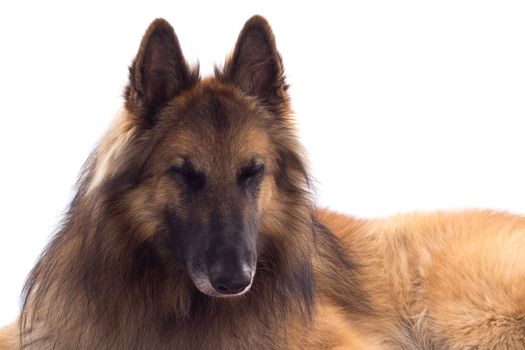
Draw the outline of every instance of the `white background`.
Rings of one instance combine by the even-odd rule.
[[[215,62],[221,64],[232,47],[244,22],[256,12],[267,17],[273,27],[284,62],[302,139],[311,159],[312,171],[317,181],[319,204],[359,216],[386,216],[400,211],[489,207],[525,214],[525,1],[389,1],[324,2],[244,1],[237,3],[218,1],[210,3],[188,1],[167,3],[106,1],[102,4],[46,1],[0,3],[0,325],[14,319],[18,311],[18,297],[25,277],[56,226],[70,198],[79,169],[122,102],[121,93],[127,81],[127,67],[136,53],[143,32],[154,17],[166,17],[174,26],[188,60],[200,60],[203,73],[210,73]]]

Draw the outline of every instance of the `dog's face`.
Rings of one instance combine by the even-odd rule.
[[[144,37],[139,52],[130,70],[130,84],[126,91],[126,106],[138,120],[138,124],[153,141],[141,171],[140,182],[128,196],[127,201],[133,203],[133,212],[148,218],[143,221],[156,222],[144,239],[154,243],[165,256],[171,256],[181,264],[195,285],[202,293],[212,296],[236,296],[248,291],[254,278],[257,262],[257,247],[262,212],[271,206],[275,186],[279,181],[286,182],[279,170],[283,165],[276,148],[281,142],[279,132],[279,111],[286,108],[287,98],[281,63],[270,28],[264,19],[255,17],[248,21],[240,35],[233,54],[222,71],[216,71],[216,77],[202,80],[187,66],[172,27],[163,20],[154,20]]]
[[[149,185],[160,209],[164,210],[169,234],[178,257],[183,263],[195,285],[205,294],[217,296],[240,295],[248,290],[254,277],[257,260],[256,244],[261,212],[271,188],[273,169],[275,163],[270,140],[262,124],[269,122],[267,114],[252,103],[246,103],[243,97],[224,87],[205,82],[191,91],[182,103],[167,107],[161,113],[160,118],[173,121],[162,126],[167,130],[155,148],[146,166],[154,174]]]

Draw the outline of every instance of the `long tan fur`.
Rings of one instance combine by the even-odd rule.
[[[376,220],[362,220],[314,207],[308,187],[309,181],[300,146],[295,136],[282,64],[271,29],[263,18],[256,16],[248,21],[226,66],[210,78],[200,79],[197,71],[186,64],[173,29],[165,20],[155,20],[147,31],[131,69],[124,110],[88,160],[66,219],[28,279],[20,322],[0,330],[0,350],[19,350],[23,341],[25,350],[116,349],[178,349],[365,350],[413,349],[525,349],[525,217],[489,211],[414,213]],[[229,235],[238,227],[256,227],[257,272],[246,294],[221,298],[208,286],[196,286],[180,247],[199,253],[200,241],[186,243],[204,231],[203,240],[225,228]],[[255,181],[253,171],[246,173],[246,160],[255,155],[266,167],[257,188],[237,190],[240,182]],[[200,172],[181,173],[190,156]],[[238,240],[252,232],[246,229]]]
[[[314,326],[297,348],[342,350],[350,349],[525,349],[525,255],[521,252],[525,244],[525,218],[490,211],[444,212],[421,214],[413,213],[380,220],[359,220],[325,210],[318,210],[318,219],[342,240],[348,252],[361,267],[359,282],[371,299],[371,306],[375,311],[373,315],[357,315],[351,319],[328,299],[320,298]],[[14,323],[0,332],[0,350],[17,349],[18,337]]]
[[[8,350],[19,349],[19,340],[16,322],[10,325],[2,328],[0,328],[0,350]]]
[[[491,211],[438,212],[434,213],[413,213],[380,220],[360,220],[323,210],[318,210],[319,219],[343,241],[348,252],[361,267],[360,285],[370,297],[371,305],[377,314],[357,319],[350,327],[374,338],[362,348],[367,349],[379,344],[385,349],[397,348],[416,349],[525,349],[525,255],[521,252],[525,244],[525,218]]]

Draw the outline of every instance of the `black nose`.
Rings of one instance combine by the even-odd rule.
[[[230,272],[221,269],[217,269],[209,274],[210,281],[213,287],[218,293],[225,294],[236,294],[241,292],[249,286],[251,282],[251,274],[248,269],[244,269],[240,271],[236,272]]]

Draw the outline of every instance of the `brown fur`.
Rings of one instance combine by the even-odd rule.
[[[6,327],[0,328],[0,349],[4,350],[5,349],[18,349],[19,347],[19,339],[16,324],[12,324]]]
[[[525,349],[525,259],[520,247],[525,245],[525,219],[501,213],[475,211],[459,213],[412,214],[381,220],[361,220],[313,208],[305,162],[294,131],[282,64],[269,24],[257,15],[248,21],[226,66],[211,78],[203,79],[185,61],[173,29],[163,20],[155,20],[147,31],[131,68],[125,108],[86,164],[67,217],[27,280],[18,336],[15,325],[0,331],[0,349],[31,349],[439,349]],[[173,228],[197,218],[208,224],[224,213],[228,220],[219,222],[219,228],[243,217],[256,218],[252,225],[258,225],[256,274],[251,288],[245,295],[226,299],[209,296],[197,290],[179,251],[182,243],[173,242]],[[252,201],[234,188],[253,155],[266,166]],[[189,176],[179,173],[190,158],[194,168]],[[196,205],[187,198],[192,185],[192,196],[202,198]],[[227,210],[240,205],[239,218]],[[210,189],[206,193],[196,192],[205,185]]]
[[[520,252],[525,243],[525,218],[502,213],[487,211],[441,212],[425,214],[413,213],[380,220],[359,220],[319,209],[318,218],[341,239],[349,253],[361,265],[359,284],[370,298],[370,302],[375,311],[373,315],[361,316],[351,327],[373,338],[370,342],[387,349],[525,349],[525,255]]]

